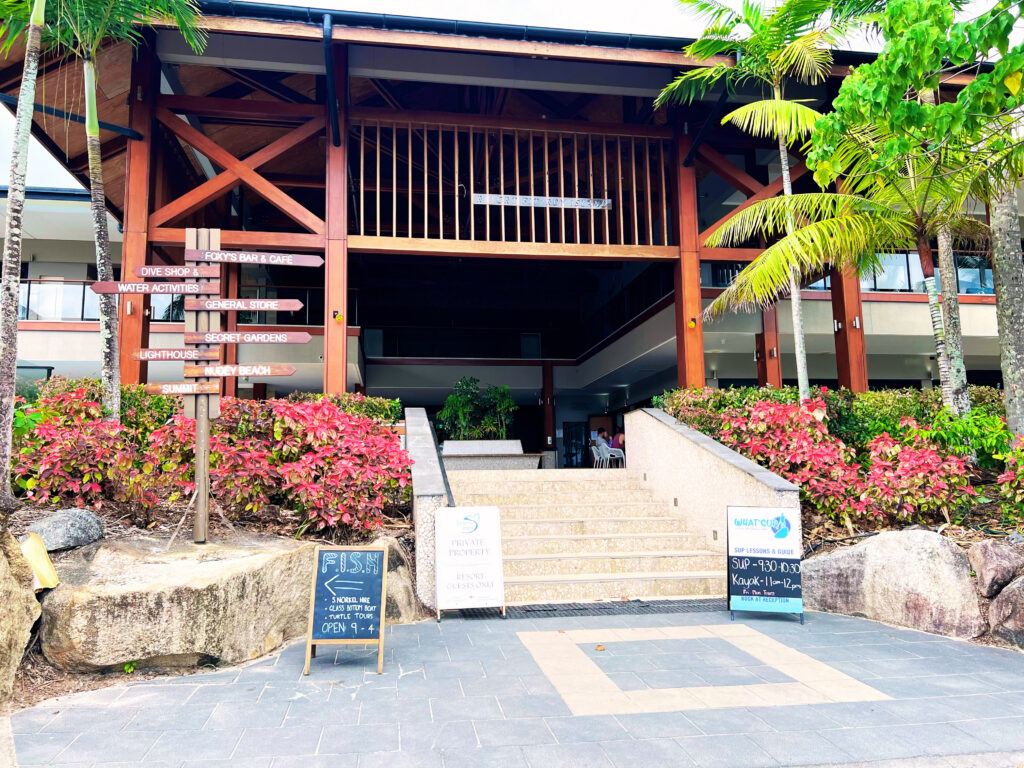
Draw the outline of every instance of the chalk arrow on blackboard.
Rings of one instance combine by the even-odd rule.
[[[336,588],[340,591],[356,591],[359,587],[347,586],[340,586],[340,584],[359,585],[359,581],[345,580],[341,580],[339,585]],[[337,594],[334,589],[331,588],[331,583],[339,579],[339,574],[324,582],[324,585],[333,596]]]

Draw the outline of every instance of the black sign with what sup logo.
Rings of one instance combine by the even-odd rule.
[[[317,645],[378,643],[378,673],[382,672],[386,598],[386,582],[388,555],[386,547],[338,547],[318,546],[315,555],[315,568],[312,581],[310,612],[304,673],[308,675],[311,661],[315,654]]]

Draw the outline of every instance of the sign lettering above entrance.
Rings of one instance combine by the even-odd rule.
[[[472,200],[474,204],[533,207],[596,210],[610,210],[613,202],[609,199],[538,196],[510,195],[481,193],[473,193]]]
[[[256,252],[185,249],[185,260],[195,262],[201,261],[208,262],[292,266],[318,267],[323,265],[323,258],[317,255]]]
[[[152,283],[101,281],[92,284],[91,289],[98,294],[145,294],[149,295],[164,294],[183,294],[200,295],[219,294],[221,290],[220,282],[216,281],[205,283],[165,282]]]
[[[303,307],[303,303],[296,299],[258,299],[208,298],[210,299],[185,299],[184,310],[189,311],[300,311]]]
[[[132,271],[135,276],[141,278],[219,278],[221,267],[214,265],[147,265],[143,266],[135,266]]]
[[[505,607],[500,518],[499,507],[454,507],[438,509],[435,514],[436,576],[436,605],[439,617],[442,610],[485,607]]]
[[[141,349],[132,353],[133,359],[140,361],[212,361],[219,360],[220,351],[216,349],[176,348],[156,348],[152,349]]]
[[[147,394],[158,395],[181,395],[220,394],[220,382],[214,381],[210,382],[179,382],[146,384],[143,389]]]
[[[729,507],[727,511],[729,610],[739,610],[790,613],[803,614],[801,574],[802,538],[799,510],[787,508],[755,507]]]
[[[213,331],[211,332],[185,332],[183,341],[187,344],[259,344],[282,343],[302,344],[310,342],[312,337],[308,332],[278,332],[262,331],[240,332]]]
[[[387,547],[342,547],[318,546],[315,551],[304,674],[308,674],[317,644],[363,644],[374,641],[378,642],[378,673],[382,673],[388,557]]]
[[[283,364],[229,364],[225,365],[184,365],[184,375],[189,378],[198,377],[216,377],[223,378],[239,376],[245,377],[258,376],[290,376],[296,372],[294,366]]]

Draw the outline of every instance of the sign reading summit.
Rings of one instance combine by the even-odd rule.
[[[728,590],[730,611],[742,610],[803,614],[801,574],[802,534],[798,509],[767,507],[731,507],[727,508],[728,522]]]

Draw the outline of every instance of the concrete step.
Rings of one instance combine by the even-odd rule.
[[[680,533],[686,530],[685,522],[682,518],[670,517],[616,517],[602,518],[514,520],[502,520],[502,537],[572,535],[659,535],[665,533]]]
[[[698,534],[679,532],[651,535],[634,533],[629,535],[571,535],[503,536],[502,543],[503,554],[507,557],[512,556],[554,554],[578,554],[628,551],[634,553],[697,550],[704,547],[703,537]]]
[[[613,517],[664,517],[670,509],[669,505],[658,502],[627,502],[611,505],[566,503],[562,504],[525,504],[501,507],[500,512],[502,521],[548,519],[577,519],[584,518],[597,519]]]
[[[505,595],[507,604],[529,604],[599,600],[620,600],[646,598],[719,597],[725,595],[726,577],[725,571],[708,571],[704,572],[610,574],[576,574],[565,576],[530,576],[505,578]]]
[[[612,505],[633,502],[655,502],[653,494],[648,489],[627,489],[595,490],[556,492],[536,492],[526,489],[520,493],[499,493],[473,491],[463,492],[453,488],[453,493],[456,503],[461,506],[516,506],[524,504],[548,504],[571,503],[608,504]]]
[[[523,495],[533,493],[564,493],[595,492],[602,493],[615,490],[630,491],[645,491],[646,487],[640,478],[624,477],[617,480],[582,480],[560,481],[532,480],[483,482],[476,480],[459,480],[455,472],[449,475],[449,483],[454,492],[459,493],[518,494]]]
[[[482,482],[486,483],[501,482],[537,481],[552,482],[558,481],[562,482],[597,481],[631,479],[642,478],[641,472],[621,468],[607,469],[596,469],[582,468],[580,469],[519,470],[458,470],[449,474],[449,482]]]
[[[706,571],[719,571],[725,568],[725,554],[699,550],[682,550],[658,552],[635,552],[619,551],[555,555],[549,554],[510,556],[504,556],[504,571],[506,578],[549,575],[660,573]]]

